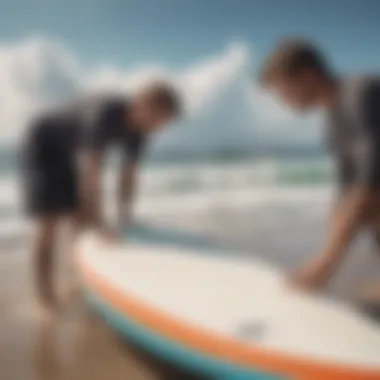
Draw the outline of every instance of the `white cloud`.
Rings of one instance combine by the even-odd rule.
[[[40,39],[33,39],[14,46],[0,46],[0,138],[17,138],[29,118],[35,111],[51,102],[58,101],[77,92],[81,86],[80,80],[81,72],[75,60],[61,48],[50,42]]]
[[[1,141],[16,140],[27,125],[27,121],[33,113],[49,104],[54,103],[83,91],[116,90],[129,92],[150,78],[159,77],[173,81],[183,92],[187,108],[187,117],[185,121],[162,135],[157,141],[156,149],[164,149],[170,147],[178,149],[193,147],[200,149],[209,149],[219,146],[234,146],[259,144],[261,140],[273,138],[279,140],[286,138],[289,134],[289,130],[281,125],[293,126],[300,140],[315,139],[315,129],[299,128],[301,121],[263,92],[250,76],[250,56],[246,44],[233,44],[217,55],[199,61],[180,71],[154,65],[147,65],[133,69],[127,69],[111,66],[106,63],[92,69],[84,67],[80,62],[61,46],[51,41],[39,38],[33,38],[11,46],[0,46],[0,135]]]

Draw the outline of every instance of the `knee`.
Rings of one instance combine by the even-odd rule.
[[[36,228],[37,232],[37,236],[39,243],[40,246],[48,247],[52,245],[55,239],[57,230],[58,222],[58,218],[49,216],[42,218],[38,220]]]

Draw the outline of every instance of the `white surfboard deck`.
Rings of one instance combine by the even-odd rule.
[[[326,363],[355,366],[371,369],[380,369],[380,325],[348,305],[318,297],[294,292],[285,286],[283,274],[258,259],[237,258],[221,256],[216,252],[183,249],[174,247],[137,244],[110,247],[91,236],[86,236],[80,243],[81,261],[112,285],[150,306],[188,324],[206,329],[218,335],[231,338],[258,347],[301,358],[321,360]]]

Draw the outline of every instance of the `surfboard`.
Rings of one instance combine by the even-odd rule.
[[[309,380],[371,380],[380,379],[380,325],[350,305],[324,298],[293,292],[284,285],[284,276],[281,271],[260,260],[226,253],[209,247],[174,244],[141,239],[118,245],[107,244],[91,233],[83,236],[78,245],[78,263],[85,296],[91,306],[103,316],[110,326],[127,338],[134,341],[148,351],[166,360],[201,374],[209,375],[217,379],[246,379],[275,380],[286,379]]]

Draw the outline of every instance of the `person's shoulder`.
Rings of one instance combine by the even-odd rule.
[[[126,96],[122,94],[118,93],[105,93],[101,94],[96,95],[101,103],[106,106],[111,108],[124,107],[129,103],[129,98]]]
[[[348,77],[343,80],[344,91],[348,94],[359,95],[365,93],[369,89],[380,87],[380,76],[376,75],[363,75],[359,76],[354,76]]]
[[[123,115],[125,108],[128,103],[126,98],[116,93],[98,93],[96,94],[92,94],[88,99],[88,104],[90,104],[91,113],[95,114],[98,118],[105,119],[103,118],[109,119],[116,120]]]
[[[369,97],[380,96],[380,75],[358,75],[344,78],[341,81],[341,89],[342,103],[344,108],[354,110],[358,107],[361,107],[366,101]]]
[[[91,92],[93,93],[88,93],[84,95],[76,101],[77,105],[81,108],[98,108],[121,105],[127,101],[126,97],[117,93],[107,92]]]

